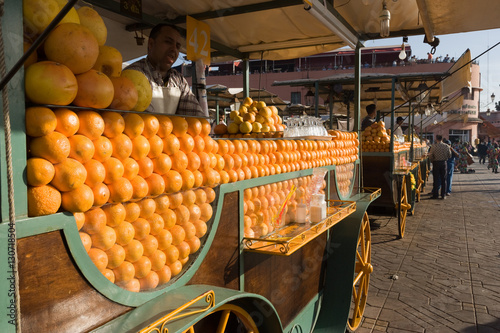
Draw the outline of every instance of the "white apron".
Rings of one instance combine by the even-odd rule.
[[[155,113],[168,114],[175,114],[178,106],[181,94],[180,88],[175,85],[169,81],[166,86],[162,86],[158,84],[152,80],[152,99],[151,104],[153,108]],[[147,69],[151,78],[153,77],[148,65]]]
[[[151,104],[155,112],[155,113],[168,114],[175,114],[180,100],[181,92],[179,88],[175,86],[170,86],[164,87],[160,86],[153,82],[152,85],[153,86],[152,93],[152,99]]]

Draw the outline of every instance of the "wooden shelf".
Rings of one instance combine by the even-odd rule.
[[[271,233],[260,238],[244,238],[243,243],[245,251],[263,253],[273,255],[277,255],[286,256],[290,255],[332,227],[343,219],[356,211],[356,201],[348,201],[328,200],[327,219],[317,223],[291,223],[277,229]]]

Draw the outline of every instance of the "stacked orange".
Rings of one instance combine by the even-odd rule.
[[[88,174],[87,170],[84,165],[91,159],[94,153],[94,146],[92,141],[86,136],[79,134],[80,122],[76,114],[68,109],[60,108],[56,112],[44,107],[31,107],[26,110],[26,130],[29,137],[29,150],[31,157],[27,162],[28,200],[28,216],[35,216],[52,214],[58,211],[60,207],[71,212],[86,211],[92,207],[94,200],[94,196],[91,188],[85,184]],[[94,130],[99,131],[98,127]]]
[[[178,275],[189,260],[191,255],[197,252],[201,245],[200,239],[207,233],[207,223],[212,217],[212,203],[215,198],[215,191],[210,188],[200,188],[173,194],[144,199],[134,202],[110,204],[94,208],[84,213],[76,213],[75,217],[82,242],[89,256],[101,273],[112,282],[125,289],[135,292],[154,289],[170,281],[171,277]]]
[[[385,123],[382,121],[373,123],[370,127],[367,127],[362,133],[362,147],[363,151],[368,152],[388,152],[390,148],[390,138],[385,127]]]
[[[221,173],[221,183],[231,182],[289,172],[330,165],[340,165],[354,162],[357,158],[358,152],[358,141],[355,133],[349,133],[339,132],[335,138],[329,141],[301,140],[241,140],[237,139],[233,140],[217,139],[219,150],[224,160],[224,169]]]
[[[63,108],[53,110],[43,107],[33,107],[26,110],[26,128],[30,139],[29,150],[32,157],[28,164],[28,186],[30,184],[29,217],[56,213],[61,205],[63,210],[74,212],[85,212],[93,206],[98,207],[106,203],[119,203],[176,192],[202,186],[213,186],[219,183],[224,165],[222,157],[217,154],[218,146],[208,135],[210,127],[207,121],[203,119],[160,116],[129,113],[122,115],[116,112],[74,111]],[[62,204],[57,205],[57,194],[54,189],[62,193],[60,200]],[[44,199],[45,195],[36,194],[42,192],[48,195],[51,205],[46,207],[49,201]]]
[[[337,149],[337,161],[334,160],[332,164],[338,165],[350,163],[356,161],[358,157],[359,149],[359,143],[358,136],[356,132],[348,132],[336,130],[331,131],[333,138],[332,142],[335,147],[334,149]]]
[[[354,166],[355,165],[352,163],[347,164],[336,167],[335,174],[336,176],[338,189],[339,193],[343,196],[347,196],[349,193],[351,185],[353,180],[354,172]]]
[[[312,176],[307,176],[246,189],[244,192],[244,237],[255,238],[264,236],[272,232],[277,228],[281,227],[293,221],[295,217],[297,204],[309,197],[311,193],[310,184]],[[287,204],[283,206],[287,196],[294,185],[296,186],[296,190],[291,196]],[[326,183],[324,180],[320,193],[324,193]],[[280,207],[284,207],[282,212],[280,212]],[[281,221],[279,218],[281,213]]]
[[[62,193],[62,209],[73,212],[84,212],[92,206],[98,207],[106,203],[120,203],[203,186],[208,186],[329,165],[340,165],[353,162],[357,159],[358,143],[355,133],[334,131],[333,140],[318,141],[312,140],[214,140],[209,136],[210,126],[205,119],[174,117],[158,115],[127,113],[123,115],[113,112],[78,111],[78,113],[62,108],[55,111],[42,107],[32,107],[26,111],[27,134],[31,137],[30,146],[31,156],[47,160],[32,160],[28,165],[28,175],[43,174],[49,179],[28,181],[29,186],[53,186]],[[30,216],[55,213],[60,207],[43,208],[43,202],[33,198],[29,201],[31,207],[39,207],[31,211]],[[54,172],[46,172],[47,161],[55,165]],[[52,187],[45,187],[39,190],[54,192]]]

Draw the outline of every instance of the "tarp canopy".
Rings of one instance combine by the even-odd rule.
[[[391,108],[392,88],[392,80],[396,79],[395,102],[396,112],[404,113],[408,113],[408,106],[403,106],[411,99],[420,94],[421,89],[429,89],[421,96],[426,98],[420,102],[425,105],[428,103],[439,104],[441,93],[440,85],[434,84],[447,74],[442,72],[436,73],[417,73],[395,74],[361,74],[361,109],[363,109],[369,104],[376,103],[378,109],[385,112],[390,112]],[[315,93],[314,87],[317,81],[319,88],[319,94],[322,99],[325,100],[325,104],[329,102],[330,93],[333,97],[334,109],[333,113],[346,113],[348,101],[352,112],[353,109],[354,73],[335,75],[318,79],[303,79],[274,82],[273,85],[280,86],[284,85],[309,87]],[[420,101],[413,99],[414,105]],[[425,83],[425,88],[421,85]]]
[[[469,65],[471,61],[471,56],[470,51],[468,48],[465,53],[455,62],[448,72],[453,74],[446,78],[441,82],[442,96],[443,99],[449,97],[458,91],[464,88],[468,88],[469,92],[472,87],[471,81],[472,77],[471,66]]]
[[[464,90],[470,93],[471,79],[470,50],[467,50],[447,72],[438,72],[389,74],[377,73],[361,74],[361,110],[369,104],[375,103],[378,109],[385,112],[390,112],[392,103],[392,82],[395,81],[394,102],[395,112],[408,114],[410,110],[417,108],[421,111],[426,108],[429,103],[436,109],[442,112],[453,109],[458,109],[462,107]],[[300,79],[274,82],[272,86],[303,86],[315,92],[315,86],[319,87],[319,96],[326,102],[334,101],[334,113],[347,113],[348,104],[352,105],[355,77],[354,73],[346,73],[315,79]]]
[[[105,17],[108,28],[108,45],[117,47],[122,53],[126,61],[146,54],[146,45],[136,46],[135,37],[143,34],[146,38],[152,26],[160,22],[171,22],[182,28],[186,27],[186,14],[209,24],[211,31],[211,42],[213,58],[240,59],[266,59],[270,60],[289,59],[308,56],[336,49],[346,45],[354,47],[358,41],[380,38],[380,27],[379,16],[382,9],[382,1],[356,0],[338,2],[322,0],[214,0],[142,0],[142,15],[137,18],[115,14],[120,12],[120,0],[87,0]],[[500,10],[500,1],[478,0],[474,1],[458,0],[402,0],[385,2],[391,14],[390,27],[390,37],[417,35],[425,35],[431,40],[436,36],[448,34],[500,28],[498,17]],[[131,46],[124,49],[123,44]]]
[[[217,105],[224,108],[229,107],[235,103],[239,100],[232,94],[231,94],[226,86],[218,84],[213,85],[207,85],[206,89],[207,93],[208,107],[211,108],[216,108]]]

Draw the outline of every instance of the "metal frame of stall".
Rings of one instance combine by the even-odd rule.
[[[360,88],[362,84],[386,82],[391,84],[390,111],[384,112],[383,116],[390,114],[391,133],[393,133],[395,124],[395,114],[406,114],[409,121],[409,139],[411,143],[409,151],[394,152],[394,136],[390,135],[390,145],[389,152],[360,152],[360,159],[363,166],[360,181],[363,187],[365,182],[366,167],[363,160],[372,158],[383,157],[389,158],[388,175],[382,175],[382,179],[388,178],[389,197],[392,197],[392,203],[388,204],[389,208],[394,209],[398,217],[399,238],[404,237],[406,214],[414,214],[415,202],[420,201],[420,196],[423,192],[428,173],[426,154],[421,149],[417,154],[414,144],[414,117],[416,112],[420,107],[421,99],[416,106],[404,101],[396,108],[396,87],[399,82],[425,82],[429,80],[438,81],[447,76],[447,72],[439,73],[418,73],[367,75],[362,77],[359,72],[355,71],[354,78],[350,77],[339,78],[333,77],[318,79],[304,79],[276,82],[272,85],[282,85],[314,87],[316,116],[318,116],[318,97],[322,88],[327,87],[329,100],[333,101],[334,96],[335,84],[346,85],[353,85],[358,88],[354,89],[355,102],[358,106],[355,113],[355,131],[361,136],[359,124],[359,106],[361,93]],[[431,94],[433,86],[424,89],[419,85],[417,96]],[[333,103],[329,103],[330,119],[330,126],[332,126]],[[350,111],[349,100],[347,100],[347,119],[349,128]],[[377,113],[377,120],[381,119],[381,112]],[[416,184],[412,186],[412,177]],[[401,111],[407,107],[408,111]],[[367,186],[376,186],[371,183]],[[377,200],[373,205],[377,206]]]

